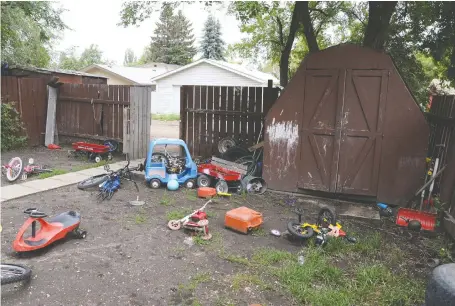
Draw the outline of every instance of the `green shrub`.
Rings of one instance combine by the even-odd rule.
[[[1,151],[10,150],[22,146],[26,144],[27,137],[22,135],[26,134],[22,123],[19,112],[15,109],[13,101],[9,103],[1,103]]]

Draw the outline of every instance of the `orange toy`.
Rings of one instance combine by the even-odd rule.
[[[203,198],[210,198],[216,196],[217,193],[215,188],[207,187],[199,187],[197,191],[198,197]]]
[[[246,207],[238,207],[227,212],[225,216],[225,227],[235,230],[242,233],[247,234],[249,230],[257,228],[263,223],[262,214]]]

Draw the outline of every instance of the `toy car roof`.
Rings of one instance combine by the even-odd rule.
[[[162,145],[169,144],[186,146],[186,144],[183,140],[179,139],[171,138],[159,138],[157,139],[153,139],[151,143],[155,145]]]

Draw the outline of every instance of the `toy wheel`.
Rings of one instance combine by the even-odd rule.
[[[325,207],[321,208],[318,214],[317,224],[320,226],[324,227],[328,227],[330,224],[335,225],[337,220],[336,218],[336,214],[334,210],[328,207]]]
[[[218,181],[215,187],[215,188],[218,194],[219,193],[227,193],[229,190],[228,186],[226,182],[227,181],[221,180],[219,181]]]
[[[111,152],[109,152],[107,156],[107,158],[109,161],[113,159],[113,156]]]
[[[211,233],[208,233],[208,234],[200,236],[202,237],[200,238],[206,241],[211,239],[212,238],[212,234]]]
[[[109,147],[109,151],[112,152],[116,151],[118,148],[118,142],[114,140],[106,140],[104,143],[104,145]]]
[[[184,183],[185,188],[189,189],[193,189],[194,188],[196,183],[194,179],[188,179],[185,183],[185,185]]]
[[[160,188],[161,184],[161,181],[157,179],[152,179],[151,181],[150,179],[149,185],[151,188],[156,189]]]
[[[204,174],[202,174],[197,177],[197,186],[200,187],[210,187],[212,182],[211,178],[208,176]]]
[[[3,285],[22,281],[29,280],[31,275],[31,269],[22,265],[1,263],[1,285]]]
[[[168,225],[169,229],[174,230],[179,230],[181,227],[181,222],[177,220],[170,220],[168,223]]]
[[[21,175],[23,168],[23,163],[20,157],[13,157],[8,163],[8,167],[6,170],[6,177],[9,182],[12,182],[16,180]]]
[[[109,179],[109,175],[105,174],[101,174],[101,175],[94,176],[84,180],[78,183],[77,187],[82,190],[84,190],[90,188],[99,186],[102,183]]]
[[[307,239],[313,236],[314,232],[314,230],[310,227],[308,227],[302,228],[300,223],[295,221],[290,221],[287,226],[288,230],[293,236],[303,239]]]
[[[102,157],[100,155],[96,155],[94,159],[96,163],[98,163],[102,161]]]

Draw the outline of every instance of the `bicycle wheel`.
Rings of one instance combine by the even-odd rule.
[[[31,269],[27,267],[22,265],[12,264],[7,264],[1,263],[1,285],[3,285],[22,281],[29,280],[31,276]]]
[[[20,157],[13,157],[8,163],[9,168],[6,169],[6,177],[9,182],[12,182],[16,180],[21,175],[23,168],[23,163]]]
[[[110,177],[106,174],[101,174],[99,175],[93,176],[89,178],[78,183],[77,187],[82,190],[88,189],[89,188],[96,187],[100,184],[107,180]]]
[[[305,239],[307,239],[313,236],[314,232],[312,228],[307,226],[308,227],[302,228],[300,222],[290,221],[287,226],[288,231],[294,236],[298,238]]]

